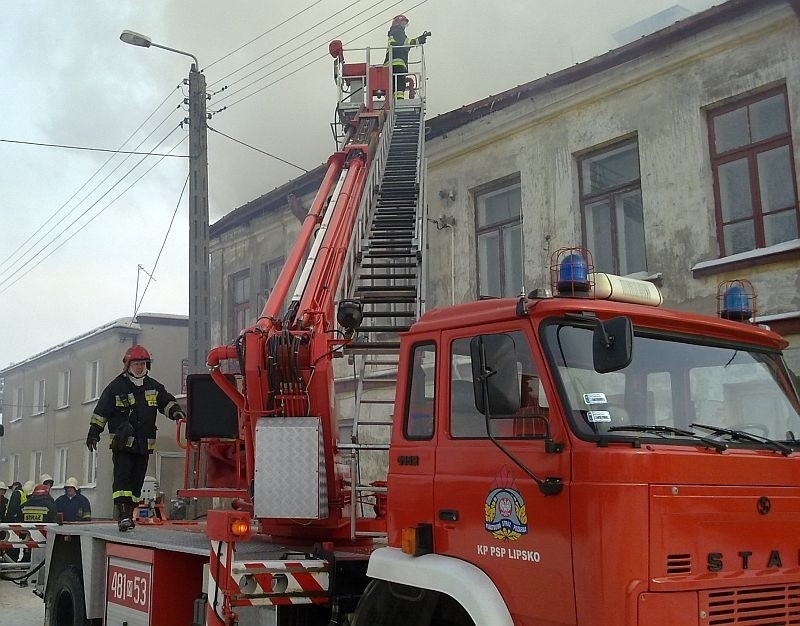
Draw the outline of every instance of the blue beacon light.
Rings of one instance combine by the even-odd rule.
[[[575,292],[588,292],[590,287],[587,264],[584,258],[578,254],[568,254],[561,262],[559,269],[559,278],[557,284],[558,293]]]
[[[723,304],[720,316],[725,319],[737,321],[745,321],[752,317],[753,313],[752,308],[750,307],[748,295],[743,287],[739,285],[733,285],[724,292],[723,299]]]

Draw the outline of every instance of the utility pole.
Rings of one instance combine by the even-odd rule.
[[[207,372],[206,358],[210,348],[210,287],[209,264],[209,218],[206,93],[206,78],[193,62],[189,75],[189,264],[189,330],[188,343],[189,373]]]
[[[148,36],[124,29],[119,39],[127,44],[142,47],[154,47],[191,57],[193,61],[188,78],[189,90],[189,203],[189,317],[188,348],[189,373],[207,373],[206,361],[210,346],[210,286],[209,263],[209,225],[206,84],[205,77],[199,69],[199,62],[193,54],[152,42]]]

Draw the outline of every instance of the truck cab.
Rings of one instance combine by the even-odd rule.
[[[762,326],[661,309],[655,306],[581,296],[485,300],[427,313],[403,336],[393,435],[389,463],[388,547],[373,554],[368,574],[383,584],[382,604],[412,605],[410,588],[432,589],[467,613],[452,624],[496,624],[691,625],[733,623],[780,624],[796,608],[800,517],[800,419],[797,386],[780,355],[786,341]]]

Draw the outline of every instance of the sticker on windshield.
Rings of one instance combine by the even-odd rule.
[[[611,422],[611,414],[607,411],[587,411],[587,417],[588,421],[592,423],[606,423]]]
[[[603,404],[607,403],[606,395],[600,391],[595,393],[589,393],[583,394],[584,403],[588,405],[597,404]]]

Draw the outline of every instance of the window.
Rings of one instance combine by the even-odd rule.
[[[21,471],[21,458],[20,454],[14,454],[10,457],[9,480],[9,484],[16,481],[20,480],[19,478]]]
[[[32,415],[42,415],[45,411],[45,379],[41,379],[34,382],[33,406]]]
[[[545,396],[538,371],[534,363],[528,342],[522,332],[514,331],[499,336],[506,338],[512,347],[506,356],[512,360],[511,365],[516,364],[517,378],[514,394],[519,393],[520,409],[513,415],[493,415],[490,422],[493,436],[508,438],[540,438],[544,436],[549,415],[549,404]],[[473,367],[470,348],[472,336],[454,340],[451,347],[450,418],[450,433],[453,438],[487,438],[486,417],[476,408],[475,389],[473,382]]]
[[[718,238],[722,257],[766,247],[798,238],[798,209],[786,90],[782,87],[709,111],[710,152],[713,172]]]
[[[70,382],[70,370],[63,370],[59,376],[58,391],[57,408],[65,408],[69,406]]]
[[[579,161],[582,218],[585,247],[591,252],[596,270],[621,275],[625,275],[647,270],[638,145],[638,141],[634,139],[584,156]]]
[[[231,277],[231,317],[230,336],[235,337],[243,329],[248,325],[247,321],[250,313],[250,294],[251,284],[249,271],[245,271]]]
[[[284,264],[284,257],[282,256],[262,264],[261,269],[261,278],[258,302],[259,313],[263,308],[276,283]]]
[[[42,465],[43,451],[32,451],[30,458],[30,474],[33,481],[38,480],[42,473]]]
[[[89,485],[94,485],[96,481],[97,465],[97,450],[87,450],[86,453],[84,467],[84,476],[85,480],[84,484]]]
[[[421,344],[415,346],[411,362],[409,393],[407,402],[404,431],[407,439],[429,439],[433,436],[434,428],[435,369],[436,353],[436,348],[434,344]]]
[[[521,187],[519,181],[515,183],[476,194],[476,225],[478,260],[478,296],[511,297],[518,295],[523,289],[522,227],[521,220]]]
[[[20,386],[15,388],[13,395],[13,402],[11,416],[11,421],[21,419],[23,415],[23,404],[24,398],[23,387]]]
[[[55,484],[63,484],[67,477],[67,470],[68,448],[64,447],[56,448],[54,480]]]
[[[85,401],[89,401],[97,399],[100,394],[100,382],[101,372],[100,361],[92,361],[86,363],[85,394]]]

